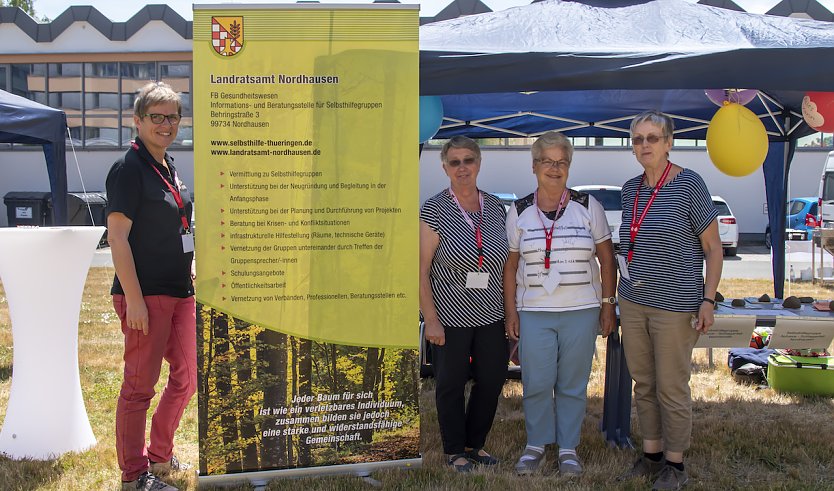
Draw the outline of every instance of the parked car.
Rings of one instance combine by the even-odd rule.
[[[787,214],[785,225],[785,236],[786,240],[808,240],[813,229],[817,226],[819,203],[818,197],[804,197],[802,198],[794,198],[789,201],[786,208]],[[765,232],[765,241],[766,247],[771,248],[772,242],[772,235],[770,226],[768,225]]]
[[[834,228],[834,151],[828,153],[823,169],[819,189],[819,202],[820,222],[819,226],[823,228]]]
[[[620,241],[619,234],[619,230],[622,220],[622,199],[621,186],[601,185],[581,185],[572,187],[574,190],[587,193],[594,197],[603,206],[612,236],[612,240],[615,250],[618,250]]]
[[[509,211],[509,209],[513,202],[518,199],[515,193],[490,193],[497,197],[501,201],[505,208],[505,210]]]
[[[713,203],[719,214],[718,221],[720,237],[725,256],[735,256],[737,252],[739,234],[737,221],[728,204],[724,199],[719,196],[711,196]]]

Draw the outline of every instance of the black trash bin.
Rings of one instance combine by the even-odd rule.
[[[107,202],[105,193],[101,192],[71,192],[67,194],[67,224],[71,226],[81,226],[85,225],[106,226],[105,213],[105,209]]]
[[[52,217],[51,208],[51,192],[8,192],[4,197],[4,202],[7,212],[8,225],[12,227],[19,226],[46,226],[51,224]]]

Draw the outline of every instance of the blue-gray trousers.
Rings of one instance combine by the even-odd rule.
[[[522,372],[524,410],[528,445],[541,446],[556,443],[563,449],[572,449],[579,445],[581,425],[585,415],[587,386],[591,369],[595,343],[599,328],[600,307],[574,311],[554,312],[520,311],[520,337],[519,350]]]

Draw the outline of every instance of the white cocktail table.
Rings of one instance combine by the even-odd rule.
[[[96,247],[104,231],[104,227],[46,227],[42,228],[0,228],[0,276],[8,302],[13,336],[13,370],[8,405],[0,436],[0,451],[13,459],[29,458],[41,460],[55,458],[66,452],[86,450],[97,443],[87,416],[81,389],[78,362],[78,322],[85,279]]]

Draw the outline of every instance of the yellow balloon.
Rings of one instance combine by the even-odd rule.
[[[740,104],[725,102],[723,107],[718,110],[710,122],[706,135],[706,143],[709,156],[712,162],[719,170],[728,175],[738,177],[749,175],[763,164],[768,150],[768,140],[765,127],[758,117],[750,110]]]

